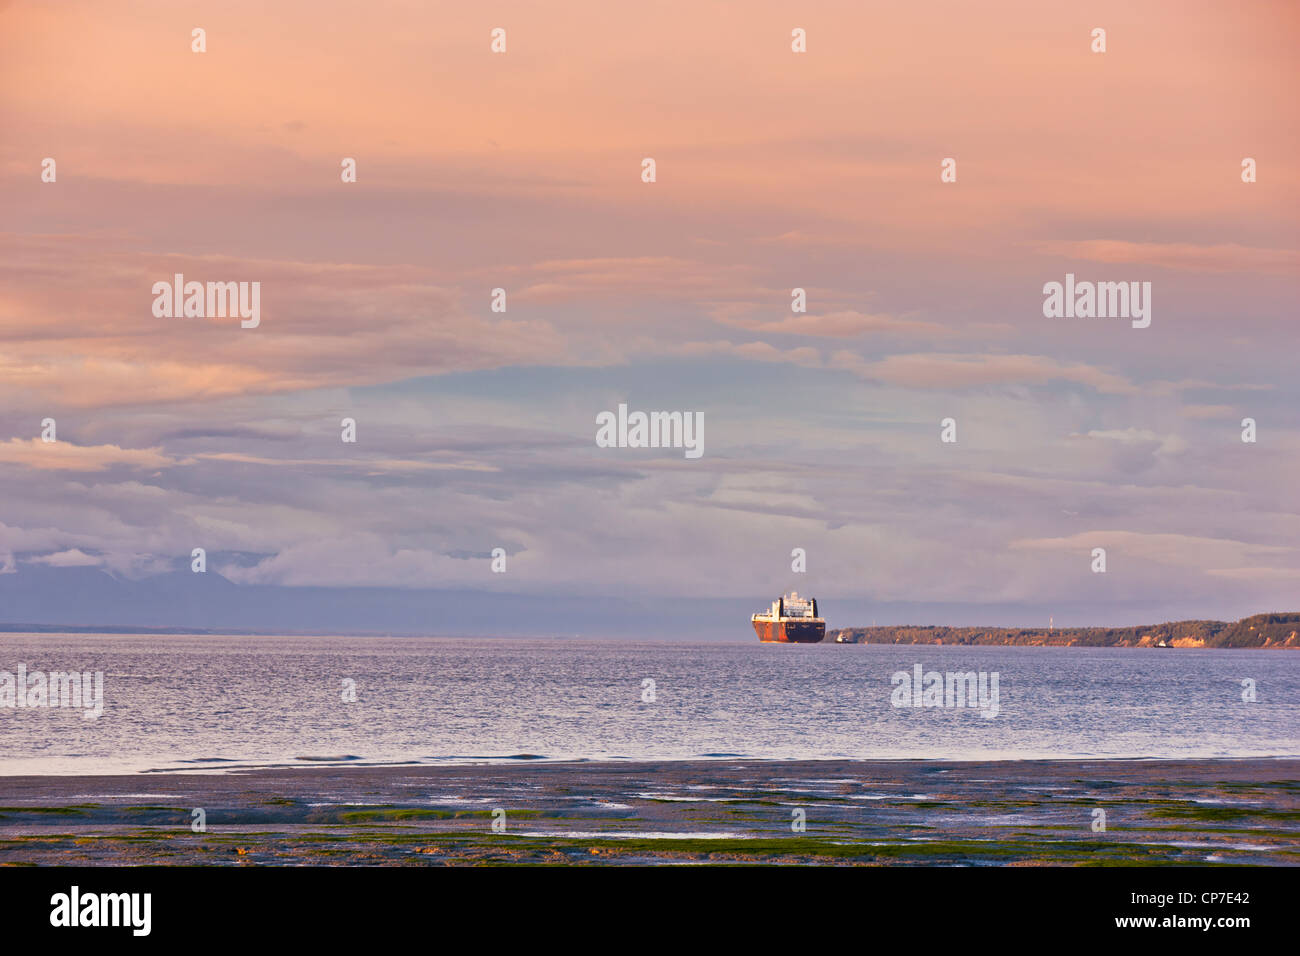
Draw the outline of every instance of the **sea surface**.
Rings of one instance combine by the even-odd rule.
[[[103,714],[88,721],[78,709],[0,707],[0,775],[219,771],[249,767],[546,760],[857,759],[1007,760],[1011,759],[1275,757],[1300,755],[1300,654],[1294,651],[757,644],[498,639],[49,635],[0,634],[0,671],[103,671]],[[894,706],[894,673],[926,670],[998,674],[998,714],[985,718],[978,708]],[[1243,680],[1254,681],[1255,701],[1243,701]]]

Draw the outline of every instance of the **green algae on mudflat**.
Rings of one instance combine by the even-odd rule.
[[[492,810],[446,810],[430,808],[406,807],[380,807],[382,808],[348,811],[337,814],[339,820],[348,823],[362,823],[391,820],[428,819],[437,819],[488,818],[492,816]],[[522,818],[544,816],[543,811],[531,810],[514,810],[509,812],[508,816]]]
[[[89,810],[100,809],[100,804],[79,804],[63,807],[23,806],[16,807],[12,806],[0,806],[0,816],[11,814],[22,814],[26,813],[37,814],[72,815],[85,815]]]
[[[1300,830],[1280,829],[1273,826],[1249,828],[1228,827],[1179,826],[1162,825],[1147,827],[1107,827],[1111,831],[1124,831],[1154,833],[1195,833],[1214,836],[1238,835],[1259,837],[1270,840],[1283,839],[1292,839],[1300,841]]]
[[[735,856],[743,858],[821,858],[931,862],[983,858],[992,863],[1020,857],[1028,851],[1034,851],[1036,861],[1069,863],[1095,862],[1098,856],[1110,855],[1121,863],[1140,855],[1143,863],[1160,861],[1162,857],[1174,862],[1184,857],[1180,848],[1147,844],[1123,844],[1101,841],[1058,842],[953,840],[898,843],[893,844],[849,843],[804,837],[776,839],[706,839],[672,838],[567,840],[558,838],[546,841],[545,847],[557,849],[598,849],[611,856],[650,855],[662,858]]]
[[[781,771],[821,778],[841,771],[859,782],[809,794],[767,784],[773,766],[631,767],[576,766],[544,768],[508,815],[507,833],[491,833],[489,802],[472,809],[428,800],[430,792],[498,793],[519,783],[518,772],[505,768],[407,768],[391,780],[389,771],[259,772],[226,787],[226,779],[158,778],[156,797],[208,807],[209,832],[191,834],[188,813],[176,806],[130,805],[131,782],[94,781],[109,798],[105,804],[72,804],[91,784],[81,780],[18,781],[9,799],[58,807],[0,807],[0,836],[54,829],[68,835],[0,842],[0,862],[228,865],[269,864],[503,865],[700,863],[704,864],[941,865],[1172,865],[1295,864],[1299,859],[1296,783],[1259,784],[1293,765],[1241,760],[1232,764],[1067,763],[991,770],[988,765],[944,765],[941,771],[911,764],[792,765]],[[711,797],[690,801],[640,796],[652,791],[691,794],[683,788],[702,779],[711,782]],[[808,809],[807,833],[790,834],[789,807]],[[1105,807],[1110,821],[1106,833],[1091,833],[1089,808]],[[861,788],[892,789],[880,802],[857,803]],[[595,805],[557,794],[594,795]],[[1239,782],[1213,781],[1239,771]],[[333,802],[318,806],[323,791]],[[859,780],[868,765],[873,779]]]
[[[1276,810],[1249,807],[1189,806],[1181,804],[1156,808],[1148,812],[1153,816],[1164,818],[1191,818],[1210,821],[1220,820],[1227,821],[1237,821],[1247,818],[1255,818],[1267,821],[1288,822],[1300,822],[1300,811]]]

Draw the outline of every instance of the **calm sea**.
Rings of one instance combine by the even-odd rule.
[[[103,715],[87,721],[77,709],[0,707],[0,773],[123,773],[153,770],[212,770],[271,765],[435,763],[514,759],[887,758],[975,759],[1290,756],[1299,755],[1300,652],[1274,651],[878,646],[640,643],[582,641],[63,635],[0,635],[0,671],[103,671]],[[998,674],[998,715],[987,719],[975,708],[894,707],[892,675],[920,664],[927,670]],[[1243,701],[1243,680],[1254,681],[1256,701]]]

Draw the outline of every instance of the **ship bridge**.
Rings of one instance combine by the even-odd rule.
[[[818,618],[818,610],[816,598],[801,598],[795,590],[772,602],[770,609],[758,612],[755,616],[779,620],[793,618],[814,620]]]

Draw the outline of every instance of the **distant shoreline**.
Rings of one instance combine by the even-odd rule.
[[[835,643],[842,634],[853,644],[1059,647],[1158,647],[1162,640],[1168,648],[1267,649],[1300,649],[1300,612],[1260,613],[1235,622],[1193,620],[1121,627],[1053,627],[1045,628],[927,625],[890,625],[828,628],[822,643]],[[20,623],[0,623],[0,634],[208,636],[254,637],[322,637],[482,639],[595,640],[600,636],[551,635],[415,634],[372,631],[281,630],[104,625],[90,626]],[[617,636],[608,640],[678,643],[664,638]],[[737,627],[738,642],[753,643],[752,635]],[[715,638],[707,643],[729,643]]]
[[[1145,647],[1243,649],[1300,649],[1300,612],[1255,614],[1236,622],[1194,620],[1128,627],[1018,628],[891,625],[828,629],[823,643],[913,644],[917,645],[1091,647]],[[842,635],[850,639],[841,642],[836,639]]]

